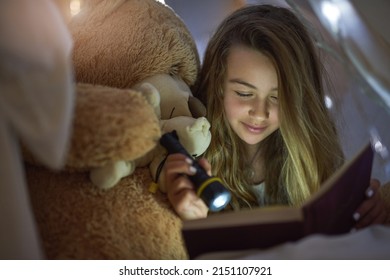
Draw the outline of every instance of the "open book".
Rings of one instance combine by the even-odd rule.
[[[182,231],[183,236],[190,258],[194,258],[201,254],[218,251],[228,251],[252,249],[263,249],[290,241],[295,241],[308,235],[318,233],[330,235],[346,233],[350,231],[354,224],[353,214],[365,198],[365,192],[369,185],[374,153],[369,143],[354,157],[334,173],[321,187],[319,191],[315,194],[301,207],[291,207],[285,206],[256,208],[251,210],[244,210],[236,212],[228,212],[215,214],[203,219],[184,221]]]

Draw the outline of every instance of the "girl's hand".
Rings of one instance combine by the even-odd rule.
[[[194,186],[186,175],[195,175],[196,170],[192,165],[193,160],[182,154],[172,154],[168,156],[164,165],[165,179],[165,184],[167,191],[168,198],[177,214],[184,220],[203,218],[207,217],[208,209],[206,205],[196,194]],[[209,163],[204,159],[200,159],[199,163],[206,171],[210,176],[211,170]]]
[[[359,229],[375,224],[383,224],[386,219],[386,213],[384,203],[381,197],[379,190],[380,186],[380,182],[376,179],[372,179],[370,183],[370,187],[366,190],[366,198],[358,208],[355,213],[353,217],[356,221],[355,229]]]

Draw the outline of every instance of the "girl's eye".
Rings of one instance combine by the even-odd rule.
[[[279,102],[278,101],[278,96],[270,96],[270,100],[275,103]]]
[[[241,97],[249,97],[253,95],[250,93],[244,93],[237,91],[235,91],[236,94]]]

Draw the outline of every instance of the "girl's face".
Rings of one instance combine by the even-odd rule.
[[[276,71],[270,59],[260,52],[242,45],[238,45],[231,48],[227,61],[227,74],[224,85],[224,108],[229,124],[236,134],[245,142],[250,145],[255,145],[259,143],[279,128],[278,109],[278,81]]]

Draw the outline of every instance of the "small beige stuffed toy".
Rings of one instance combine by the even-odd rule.
[[[210,124],[205,117],[193,117],[192,111],[195,111],[197,115],[204,110],[203,105],[194,98],[188,86],[181,80],[166,74],[159,74],[148,78],[134,86],[134,89],[141,91],[155,111],[157,116],[161,118],[160,123],[162,133],[170,132],[176,130],[179,140],[188,153],[195,157],[199,156],[205,152],[210,143],[211,137],[210,128]],[[123,177],[131,175],[137,167],[149,166],[152,177],[159,186],[161,191],[165,191],[165,187],[158,171],[160,165],[166,156],[166,151],[161,145],[157,145],[154,149],[145,155],[135,160],[129,161],[120,160],[91,170],[90,175],[90,179],[98,188],[107,189],[114,187]]]

